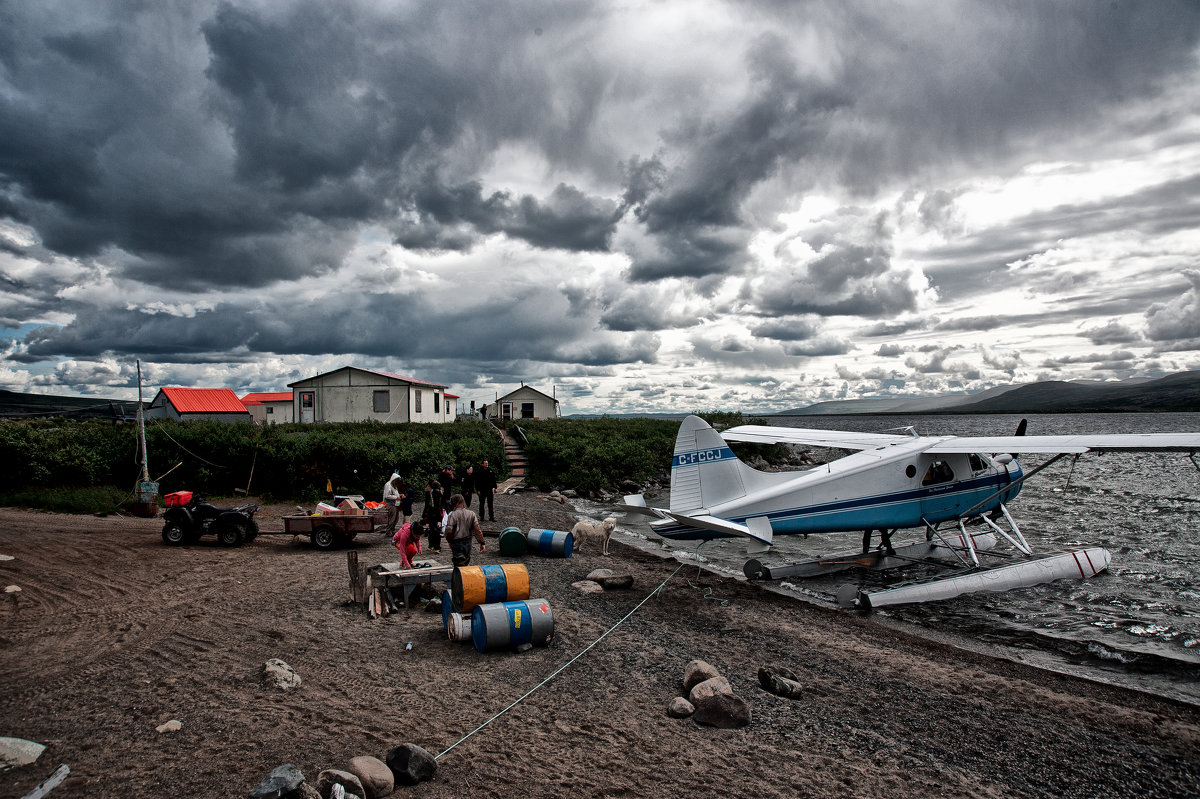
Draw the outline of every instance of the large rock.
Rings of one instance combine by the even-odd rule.
[[[30,764],[36,761],[46,749],[45,745],[24,739],[8,737],[0,737],[0,771]]]
[[[433,755],[421,747],[414,744],[405,743],[391,749],[385,756],[386,764],[394,776],[397,783],[404,785],[414,785],[432,778],[436,772],[437,762]]]
[[[788,669],[781,667],[761,667],[758,672],[759,683],[764,689],[774,694],[787,698],[800,698],[803,689],[795,673]]]
[[[347,771],[332,769],[327,769],[319,772],[315,788],[322,797],[329,796],[335,785],[341,785],[344,789],[346,794],[352,794],[358,797],[365,797],[366,791],[360,779],[354,774]]]
[[[351,759],[347,766],[347,770],[356,775],[359,779],[366,793],[365,799],[379,799],[392,793],[395,785],[394,775],[387,765],[380,759],[369,756],[359,756]]]
[[[630,575],[623,575],[604,578],[598,581],[601,586],[606,590],[620,590],[633,588],[634,578]]]
[[[720,676],[720,674],[715,667],[703,660],[696,659],[691,661],[685,666],[683,679],[684,683],[684,693],[690,692],[693,687],[699,683],[712,678]]]
[[[716,676],[699,683],[692,687],[687,698],[697,708],[703,700],[719,694],[734,694],[733,689],[728,680],[720,676]]]
[[[694,714],[695,708],[688,700],[681,697],[674,697],[669,704],[668,709],[668,715],[673,718],[687,718]]]
[[[275,657],[265,662],[263,673],[264,682],[286,691],[299,687],[301,683],[301,677],[285,662]]]
[[[614,576],[614,572],[610,569],[604,568],[594,570],[587,575],[586,579],[592,581],[599,582],[603,580]]]
[[[724,729],[729,729],[747,726],[751,721],[752,715],[749,703],[742,698],[731,693],[718,693],[707,697],[696,703],[696,712],[692,717],[697,723]]]
[[[305,782],[305,778],[302,772],[294,765],[289,763],[278,766],[269,773],[249,794],[250,799],[285,799],[293,796]]]
[[[604,589],[599,583],[591,580],[584,580],[571,583],[571,587],[575,588],[585,593],[603,593]]]

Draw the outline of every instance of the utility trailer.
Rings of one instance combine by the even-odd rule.
[[[315,549],[326,550],[349,543],[360,533],[370,533],[380,530],[386,523],[386,513],[370,514],[334,514],[317,516],[297,514],[283,517],[284,532],[295,536],[308,535]]]

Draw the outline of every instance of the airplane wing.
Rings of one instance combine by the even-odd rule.
[[[1146,433],[1138,434],[1035,435],[1031,436],[982,436],[952,437],[934,444],[924,451],[929,454],[1000,453],[1082,453],[1090,451],[1200,452],[1200,433]]]
[[[719,432],[726,441],[737,441],[770,444],[778,443],[857,450],[868,450],[899,442],[913,440],[910,436],[881,433],[856,432],[769,426],[765,425],[742,425]],[[986,450],[971,450],[977,452]]]

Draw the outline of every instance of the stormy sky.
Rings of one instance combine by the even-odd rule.
[[[1043,379],[1120,379],[1200,368],[1200,5],[1193,1],[629,2],[215,2],[0,0],[0,387],[27,392],[133,398],[139,358],[148,392],[169,384],[265,392],[349,364],[445,383],[465,401],[487,402],[525,382],[560,397],[564,413],[716,410],[775,411],[832,399],[959,392]]]

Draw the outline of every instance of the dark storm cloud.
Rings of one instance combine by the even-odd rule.
[[[242,306],[225,303],[189,316],[135,309],[94,312],[81,307],[74,321],[63,327],[38,327],[23,338],[21,350],[9,358],[29,362],[52,359],[98,357],[108,353],[129,350],[164,361],[246,360],[254,357],[247,353],[358,355],[385,358],[398,357],[424,360],[463,359],[476,362],[516,360],[575,363],[593,366],[655,360],[659,339],[647,334],[596,333],[594,320],[574,319],[567,311],[567,301],[553,289],[526,289],[525,299],[542,313],[525,313],[502,297],[476,303],[460,300],[453,330],[445,329],[447,317],[437,303],[416,297],[401,300],[390,295],[334,294],[297,312],[292,307],[264,303]]]
[[[762,322],[750,328],[752,335],[763,338],[768,338],[783,341],[804,341],[816,337],[820,331],[819,323],[812,318],[792,319],[786,319],[780,318]]]
[[[1081,332],[1088,339],[1095,345],[1115,344],[1128,344],[1142,341],[1142,335],[1116,320],[1110,320],[1107,324],[1089,328]]]

